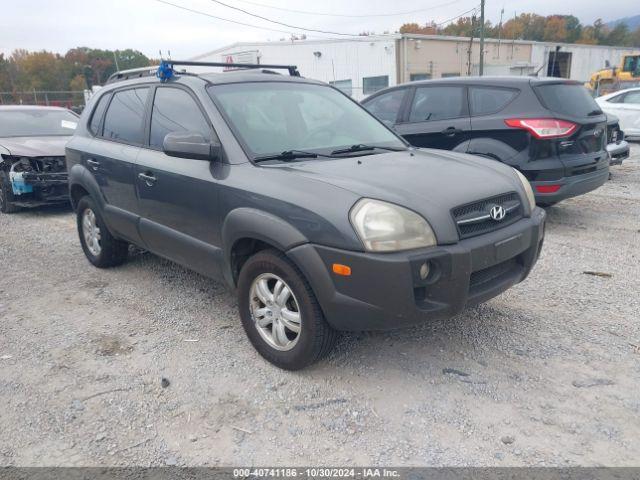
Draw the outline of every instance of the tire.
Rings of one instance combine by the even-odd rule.
[[[109,231],[104,221],[93,200],[90,196],[84,196],[79,200],[77,208],[77,227],[81,245],[87,259],[95,266],[99,268],[107,268],[119,265],[126,261],[128,254],[128,243],[115,238]],[[98,229],[97,235],[91,235],[87,238],[85,230],[90,231],[89,225],[82,223],[87,221]]]
[[[13,204],[15,198],[13,192],[9,179],[7,171],[2,170],[0,173],[0,212],[7,214],[14,213],[20,210],[20,207]]]
[[[323,358],[334,347],[338,334],[327,322],[308,281],[295,265],[281,252],[269,249],[261,251],[249,258],[241,269],[238,285],[239,308],[243,327],[249,339],[259,354],[277,367],[287,370],[299,370]],[[260,299],[265,293],[259,286],[264,279],[270,293],[277,292],[277,282],[281,280],[284,285],[281,291],[280,299],[287,295],[284,289],[288,287],[290,293],[287,302],[280,302],[282,308],[272,301],[274,310],[270,313],[265,302]],[[279,329],[274,326],[274,322],[280,325],[297,325],[292,319],[297,312],[299,330],[298,334],[287,327],[283,327],[288,343],[284,345],[283,338],[275,332]],[[273,343],[267,340],[270,335]],[[269,326],[269,319],[273,320]]]

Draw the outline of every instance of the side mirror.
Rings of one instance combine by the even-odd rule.
[[[206,140],[201,133],[193,132],[171,132],[166,135],[163,141],[163,150],[165,154],[171,156],[190,159],[211,160],[217,160],[221,158],[222,152],[222,148],[219,143]]]

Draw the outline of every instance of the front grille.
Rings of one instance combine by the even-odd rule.
[[[512,274],[517,270],[522,269],[516,257],[515,257],[508,260],[478,271],[472,273],[470,277],[470,293],[471,295],[487,288]]]
[[[517,221],[523,217],[523,210],[519,195],[515,192],[511,192],[454,208],[452,214],[457,226],[460,238],[462,239],[471,237],[494,231],[509,225]],[[501,206],[506,210],[506,214],[502,220],[496,221],[489,216],[490,210],[496,206]]]

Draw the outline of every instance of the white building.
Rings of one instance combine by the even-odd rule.
[[[232,63],[251,63],[296,65],[303,76],[331,83],[357,99],[361,99],[380,89],[409,81],[452,76],[474,75],[478,73],[479,51],[479,42],[476,37],[471,43],[470,38],[428,35],[392,34],[388,35],[312,40],[280,41],[252,43],[236,43],[195,57],[191,60]],[[606,61],[617,66],[624,54],[633,52],[633,49],[616,47],[511,40],[485,39],[485,75],[524,75],[557,76],[586,82],[593,72],[604,67]]]

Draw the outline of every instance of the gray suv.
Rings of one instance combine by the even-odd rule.
[[[545,212],[537,206],[529,183],[515,169],[496,161],[448,151],[419,149],[410,146],[357,103],[332,86],[299,77],[293,67],[289,76],[262,69],[204,74],[174,73],[166,63],[158,71],[160,78],[135,72],[119,75],[90,101],[66,150],[70,191],[83,251],[92,264],[103,269],[124,262],[131,243],[213,278],[220,278],[237,291],[241,321],[250,341],[262,356],[282,369],[302,369],[330,351],[340,330],[372,330],[402,327],[426,320],[455,315],[466,306],[486,301],[524,279],[536,261],[543,241]]]

